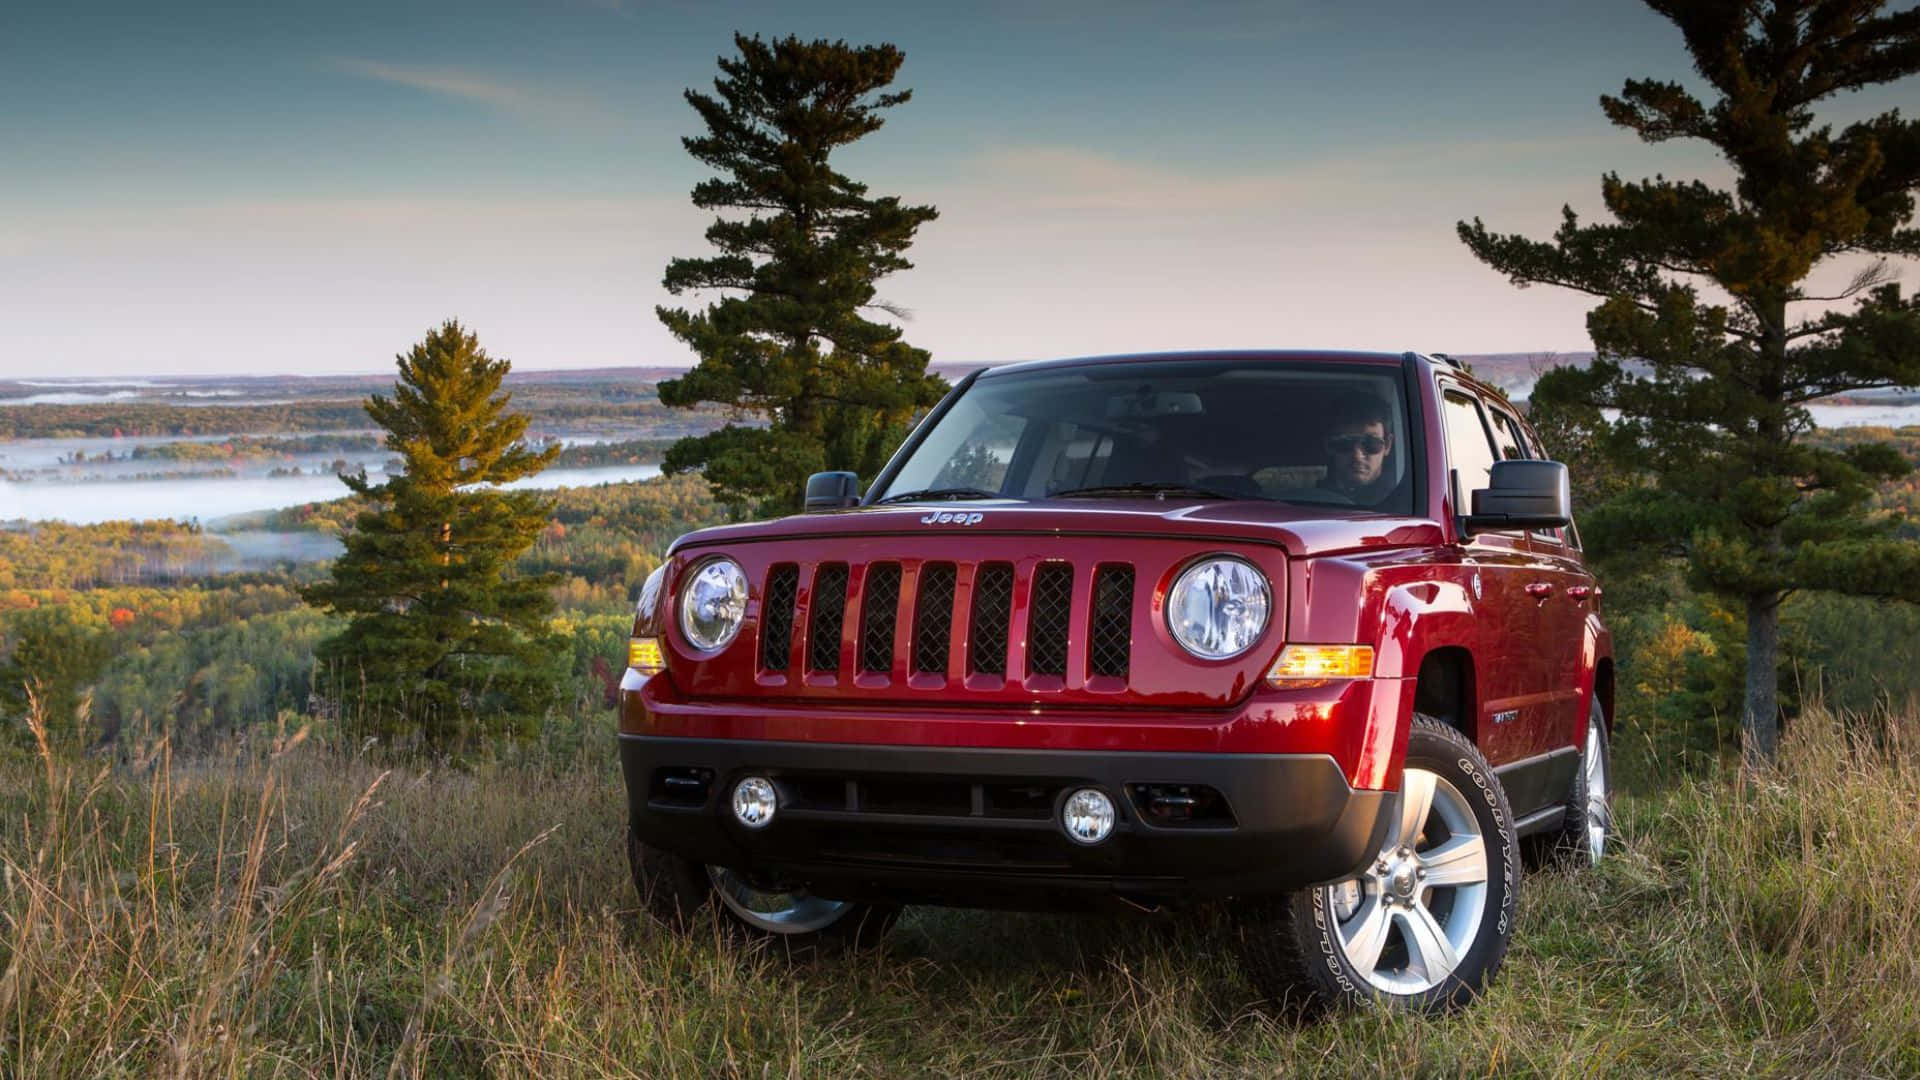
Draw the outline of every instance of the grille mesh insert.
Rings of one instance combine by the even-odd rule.
[[[816,671],[833,672],[838,670],[841,632],[847,600],[848,568],[844,563],[822,565],[816,572],[811,600],[808,633],[808,669]]]
[[[1093,675],[1126,678],[1130,667],[1130,657],[1134,571],[1131,566],[1102,566],[1096,573],[1091,627],[1089,636],[1088,671]]]
[[[1028,674],[1065,676],[1066,671],[1073,576],[1071,564],[1047,563],[1038,568],[1033,576],[1029,614],[1027,664]]]
[[[947,669],[957,568],[949,562],[924,565],[919,573],[917,596],[915,603],[911,655],[911,671],[918,673],[944,673]]]
[[[760,656],[762,668],[769,671],[786,671],[790,664],[791,646],[799,572],[794,564],[782,564],[773,567],[768,577],[763,599],[760,638]]]
[[[982,565],[975,577],[968,634],[969,673],[1005,675],[1013,580],[1012,564],[997,562]]]
[[[879,563],[868,566],[863,592],[859,650],[861,672],[888,673],[892,668],[894,635],[897,623],[902,567],[897,563]]]

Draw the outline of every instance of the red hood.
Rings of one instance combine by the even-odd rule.
[[[1443,539],[1439,525],[1431,520],[1257,500],[1220,501],[1170,498],[971,501],[915,503],[796,515],[776,520],[715,527],[684,535],[671,550],[758,541],[886,535],[1087,535],[1236,540],[1280,545],[1291,557],[1300,558],[1364,549],[1439,543]]]

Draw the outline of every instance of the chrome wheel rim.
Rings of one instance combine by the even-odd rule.
[[[1468,799],[1449,781],[1425,769],[1405,769],[1400,814],[1390,830],[1388,842],[1371,865],[1357,877],[1328,887],[1328,908],[1334,917],[1333,940],[1350,966],[1375,989],[1397,995],[1422,994],[1441,984],[1456,969],[1477,938],[1488,897],[1489,858],[1486,841]]]
[[[757,889],[743,877],[730,869],[709,865],[707,870],[710,881],[723,904],[737,917],[751,927],[773,934],[788,935],[812,932],[824,929],[837,921],[852,904],[848,901],[835,901],[813,896],[803,889],[780,892]]]
[[[1605,851],[1606,841],[1610,826],[1610,803],[1609,778],[1603,752],[1603,739],[1600,724],[1596,721],[1590,721],[1583,764],[1587,791],[1586,820],[1588,846],[1591,860],[1598,863]]]

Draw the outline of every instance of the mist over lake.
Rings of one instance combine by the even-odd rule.
[[[242,513],[278,509],[344,497],[350,493],[337,476],[298,476],[66,482],[57,480],[19,483],[0,482],[0,520],[59,520],[79,525],[108,521],[161,519],[206,522]],[[503,486],[518,489],[548,489],[637,481],[661,475],[659,465],[639,464],[596,468],[552,470]]]

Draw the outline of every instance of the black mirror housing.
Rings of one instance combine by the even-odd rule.
[[[1563,463],[1540,460],[1505,460],[1494,463],[1491,469],[1489,487],[1471,492],[1471,513],[1463,519],[1463,531],[1470,534],[1483,531],[1560,528],[1571,524],[1571,501],[1568,469]]]
[[[809,513],[853,507],[859,504],[860,499],[857,473],[845,471],[829,471],[812,474],[808,479],[805,491],[804,510]]]

